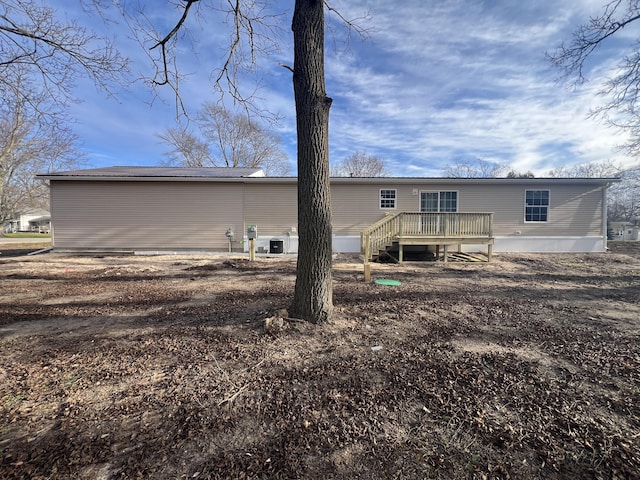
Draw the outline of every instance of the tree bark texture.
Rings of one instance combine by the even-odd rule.
[[[332,290],[332,237],[328,150],[328,118],[332,100],[326,96],[324,68],[324,2],[320,0],[296,0],[292,25],[294,40],[294,71],[293,80],[296,109],[298,170],[298,221],[299,243],[296,284],[291,314],[315,323],[323,323],[329,319],[333,311]]]

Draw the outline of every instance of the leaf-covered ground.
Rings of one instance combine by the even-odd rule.
[[[281,318],[293,292],[295,259],[283,258],[249,262],[238,256],[81,257],[54,255],[0,257],[0,478],[58,479],[185,478],[367,479],[400,478],[485,479],[502,478],[638,478],[640,466],[640,244],[612,244],[608,254],[498,255],[491,264],[431,262],[373,266],[373,277],[401,280],[399,288],[364,283],[361,263],[343,255],[334,260],[336,318],[328,325],[319,327]]]

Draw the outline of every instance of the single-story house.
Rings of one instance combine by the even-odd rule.
[[[9,220],[4,224],[3,229],[4,233],[31,232],[48,233],[50,230],[50,225],[51,221],[50,212],[46,210],[38,208],[22,211],[13,219]]]
[[[266,177],[257,169],[145,167],[111,167],[43,174],[38,177],[50,183],[54,251],[212,251],[221,250],[248,251],[247,228],[255,225],[257,232],[255,247],[258,252],[296,253],[298,244],[297,219],[297,179],[293,177]],[[364,252],[363,239],[381,225],[388,234],[393,223],[395,230],[385,239],[407,245],[466,244],[465,248],[476,248],[475,244],[492,246],[494,252],[604,252],[607,239],[606,189],[616,178],[436,178],[390,177],[364,178],[331,178],[333,248],[335,252]],[[422,242],[423,235],[431,235],[430,241]]]
[[[612,238],[614,240],[629,241],[636,241],[640,239],[640,227],[637,223],[631,222],[611,222],[610,226]]]

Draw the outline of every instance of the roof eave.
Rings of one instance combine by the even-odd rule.
[[[466,184],[487,185],[510,184],[521,185],[544,184],[548,185],[559,184],[573,184],[606,185],[620,182],[621,178],[470,178],[428,177],[330,177],[331,184],[361,184],[365,185],[376,184],[442,184],[447,185]],[[231,183],[297,183],[297,177],[268,177],[250,176],[228,177],[174,176],[114,176],[41,174],[35,177],[39,179],[53,181],[77,181],[128,182],[198,182]]]

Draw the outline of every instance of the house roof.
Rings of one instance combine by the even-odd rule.
[[[463,178],[441,177],[334,177],[330,179],[332,183],[342,183],[385,184],[389,185],[396,184],[422,184],[455,185],[505,185],[509,184],[524,185],[541,185],[576,184],[603,185],[620,182],[620,178],[547,178],[543,177],[531,178]]]
[[[28,209],[19,211],[17,215],[24,216],[45,216],[50,215],[49,211],[42,208],[30,208]]]
[[[190,167],[179,167],[116,166],[101,168],[76,170],[47,173],[36,176],[42,179],[94,179],[98,180],[105,179],[133,179],[152,178],[156,179],[215,178],[232,178],[261,177],[265,175],[261,169],[253,168],[207,167],[194,168]]]
[[[243,168],[207,167],[199,168],[177,167],[155,167],[117,166],[113,167],[57,172],[38,175],[37,178],[49,180],[115,181],[194,181],[223,182],[230,181],[248,183],[297,183],[297,177],[265,177],[261,169]],[[470,184],[481,185],[504,185],[508,184],[541,186],[545,185],[578,184],[600,186],[619,182],[620,178],[460,178],[438,177],[331,177],[332,184],[379,184],[388,186],[417,184],[460,185]]]

